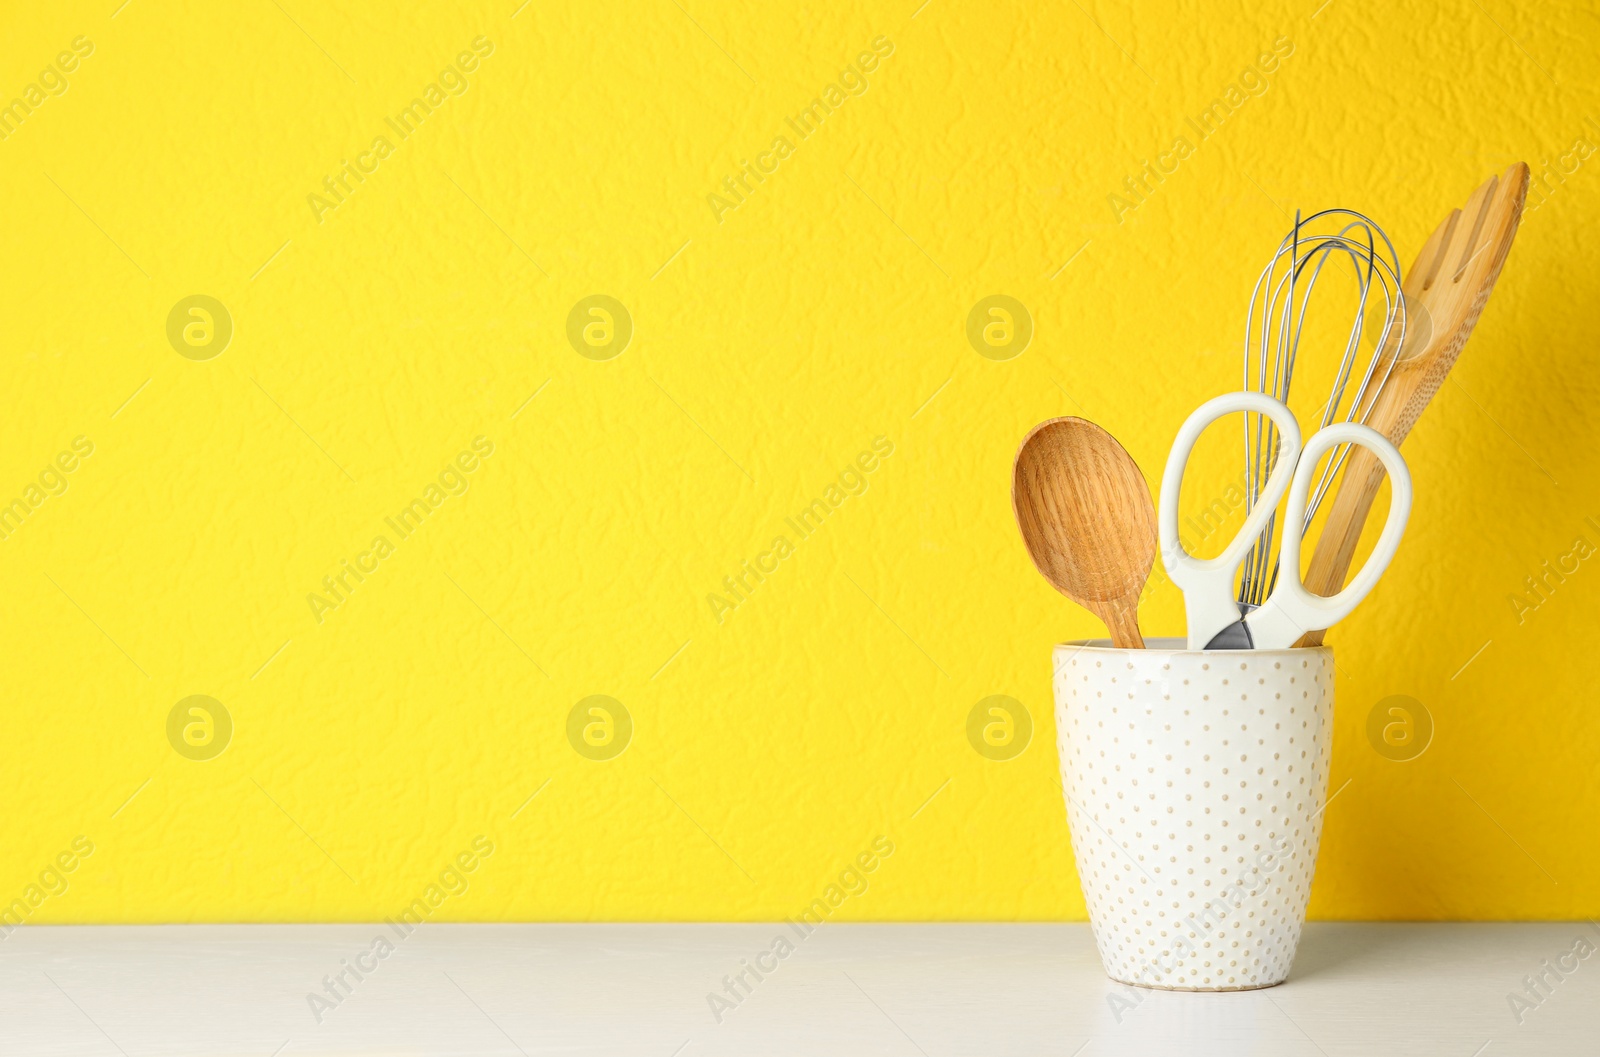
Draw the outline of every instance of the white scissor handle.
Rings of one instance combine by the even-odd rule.
[[[1186,610],[1188,649],[1203,649],[1219,631],[1241,619],[1234,593],[1234,582],[1237,570],[1281,500],[1301,455],[1301,435],[1297,420],[1285,404],[1262,393],[1244,391],[1221,395],[1204,403],[1189,416],[1175,437],[1163,475],[1158,525],[1163,564],[1174,584],[1183,592]],[[1205,429],[1222,416],[1236,411],[1264,415],[1276,425],[1281,444],[1270,474],[1240,532],[1216,558],[1197,559],[1186,552],[1179,537],[1178,502],[1183,475],[1194,444]]]
[[[1246,618],[1255,649],[1289,648],[1304,632],[1326,629],[1344,618],[1364,599],[1391,562],[1407,524],[1413,495],[1408,467],[1395,445],[1374,428],[1354,423],[1340,423],[1320,429],[1306,445],[1295,472],[1286,510],[1277,586],[1265,603]],[[1342,591],[1324,598],[1305,589],[1300,573],[1304,517],[1312,476],[1322,455],[1345,442],[1371,450],[1383,464],[1391,480],[1391,495],[1387,519],[1376,545],[1362,569]]]

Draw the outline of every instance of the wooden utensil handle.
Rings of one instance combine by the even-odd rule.
[[[1102,605],[1098,614],[1108,627],[1113,646],[1120,649],[1145,649],[1145,644],[1137,623],[1137,597],[1129,603],[1121,601],[1107,602]]]
[[[1355,448],[1350,453],[1329,515],[1315,548],[1305,581],[1306,588],[1317,595],[1330,596],[1342,589],[1352,563],[1361,532],[1385,476],[1383,465],[1374,454],[1364,448]],[[1296,646],[1321,646],[1326,631],[1320,630],[1307,633],[1295,642]]]

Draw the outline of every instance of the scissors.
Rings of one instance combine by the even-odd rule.
[[[1404,532],[1412,503],[1412,487],[1408,467],[1395,446],[1377,430],[1357,423],[1337,423],[1318,430],[1302,448],[1299,424],[1288,406],[1268,395],[1249,391],[1224,394],[1202,404],[1184,423],[1174,442],[1163,474],[1158,529],[1164,567],[1185,598],[1188,649],[1276,649],[1290,647],[1302,634],[1328,628],[1349,614],[1367,595],[1390,563]],[[1223,416],[1237,411],[1264,415],[1276,426],[1280,439],[1276,461],[1240,532],[1215,559],[1197,559],[1186,552],[1179,538],[1178,502],[1181,484],[1193,446],[1204,429]],[[1306,590],[1301,577],[1301,549],[1306,526],[1305,510],[1312,476],[1322,456],[1340,444],[1354,444],[1371,450],[1385,467],[1393,486],[1386,523],[1366,564],[1343,590],[1327,598]],[[1288,489],[1288,497],[1275,585],[1263,603],[1255,609],[1235,601],[1234,583],[1238,570]]]

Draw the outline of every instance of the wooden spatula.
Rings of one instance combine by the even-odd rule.
[[[1404,280],[1403,291],[1407,309],[1406,336],[1388,380],[1365,422],[1400,445],[1444,381],[1470,335],[1501,271],[1519,225],[1529,178],[1528,165],[1519,162],[1476,189],[1463,209],[1454,210],[1429,238]],[[1352,449],[1304,581],[1307,590],[1328,597],[1342,589],[1364,524],[1385,474],[1382,465],[1368,449]],[[1325,632],[1304,634],[1296,646],[1320,646]],[[1398,326],[1391,331],[1391,343],[1399,341]],[[1379,372],[1387,368],[1387,358],[1379,357]]]

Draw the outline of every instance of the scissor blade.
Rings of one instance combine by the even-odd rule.
[[[1245,620],[1259,607],[1251,603],[1237,602],[1241,619],[1219,631],[1206,645],[1204,649],[1231,650],[1245,650],[1254,649],[1253,636]]]
[[[1249,628],[1243,619],[1225,627],[1206,644],[1205,649],[1212,650],[1249,650],[1254,648]]]

